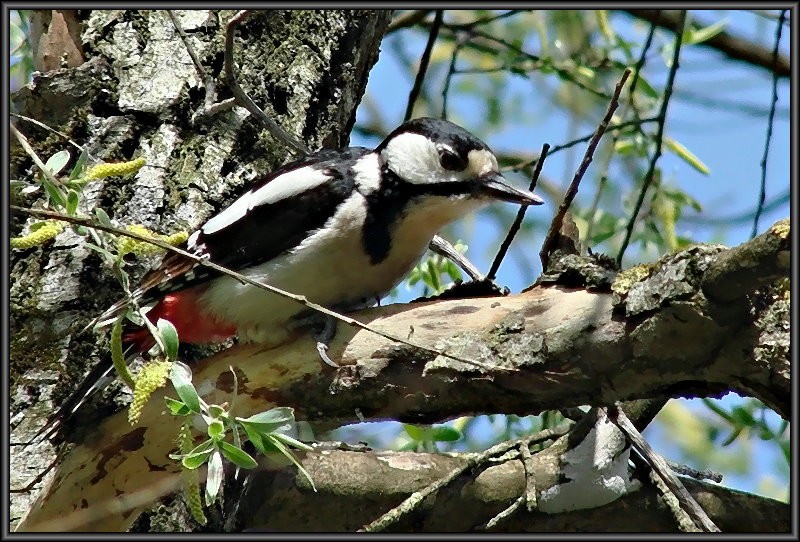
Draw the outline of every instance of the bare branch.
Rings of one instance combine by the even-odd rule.
[[[755,214],[751,238],[755,237],[758,231],[759,220],[766,200],[766,184],[767,162],[772,134],[775,112],[778,99],[778,75],[777,70],[774,70],[772,80],[772,95],[767,124],[767,129],[763,156],[760,164],[761,168],[761,174],[760,189],[757,209]],[[777,62],[780,42],[783,28],[783,23],[787,9],[781,11],[777,25],[772,60],[773,66],[777,66]]]
[[[414,83],[409,95],[406,111],[404,117],[404,121],[409,120],[412,115],[414,106],[420,92],[428,67],[433,47],[437,39],[443,18],[443,10],[436,10],[434,21],[430,29],[427,43],[420,60],[419,70],[416,75]]]
[[[632,70],[627,68],[623,73],[615,89],[605,115],[589,143],[583,159],[579,167],[551,224],[540,252],[540,256],[542,263],[542,268],[546,270],[548,265],[549,255],[566,214],[572,202],[577,195],[579,186],[584,174],[592,160],[594,152],[601,138],[605,132],[618,105],[618,100],[623,87]]]
[[[667,109],[672,92],[675,78],[679,64],[679,57],[686,17],[686,10],[682,10],[680,19],[681,25],[675,39],[672,61],[668,75],[658,119],[656,138],[656,148],[649,164],[648,170],[645,175],[639,195],[626,228],[626,232],[616,259],[618,267],[621,267],[622,259],[627,248],[647,191],[654,179],[656,164],[662,153],[663,137]]]

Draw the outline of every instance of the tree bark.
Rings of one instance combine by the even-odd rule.
[[[204,107],[206,88],[166,10],[79,10],[78,42],[87,61],[79,66],[34,75],[33,82],[15,94],[11,110],[47,124],[83,145],[93,160],[112,162],[143,156],[148,164],[132,179],[111,179],[93,182],[85,187],[78,210],[92,216],[94,207],[102,207],[117,225],[141,224],[160,233],[196,229],[203,221],[237,197],[252,180],[274,169],[291,155],[240,106],[193,122],[193,114]],[[297,11],[265,10],[252,15],[240,25],[235,42],[236,74],[245,91],[286,130],[303,140],[310,149],[346,146],[370,68],[377,59],[378,46],[391,17],[391,10],[353,10]],[[78,330],[123,293],[118,282],[73,229],[66,229],[47,245],[12,253],[10,303],[11,406],[15,440],[24,441],[29,429],[52,409],[108,347],[107,342]],[[223,51],[225,24],[236,11],[176,11],[177,20],[219,92],[220,101],[230,96],[223,81]],[[67,172],[81,154],[63,138],[20,118],[15,123],[43,160],[66,147],[73,154]],[[12,454],[13,487],[24,487],[53,457],[52,452],[42,455]],[[34,165],[18,144],[11,150],[12,177],[24,179]],[[30,494],[14,494],[11,519],[16,522],[30,505]],[[41,193],[12,193],[12,202],[30,206],[42,205]],[[27,219],[23,216],[11,216],[11,235],[19,235]],[[145,258],[131,269],[133,281],[154,262]]]
[[[312,342],[305,336],[278,347],[236,346],[193,364],[196,385],[208,402],[230,401],[235,367],[238,385],[236,415],[244,416],[276,406],[293,406],[297,417],[322,430],[361,419],[434,422],[475,413],[533,414],[546,409],[664,396],[718,395],[731,390],[758,397],[788,420],[791,396],[788,348],[789,299],[769,284],[788,273],[789,220],[741,247],[697,246],[618,276],[601,271],[594,278],[580,274],[597,263],[576,257],[520,295],[497,298],[445,299],[373,309],[353,316],[411,343],[485,365],[486,369],[340,325],[329,355],[343,365],[337,371],[321,365]],[[141,223],[156,231],[192,230],[239,194],[250,181],[286,160],[286,152],[240,107],[195,124],[189,119],[204,103],[202,83],[166,13],[158,11],[81,11],[85,64],[41,75],[13,98],[18,111],[65,132],[99,160],[119,161],[143,154],[149,164],[132,179],[88,184],[79,208],[88,215],[99,205],[119,224]],[[181,498],[158,502],[178,488],[178,463],[168,458],[179,423],[163,414],[163,391],[154,394],[133,428],[124,411],[108,417],[109,405],[89,416],[52,473],[27,492],[12,493],[11,522],[22,530],[182,530],[199,528],[180,516]],[[259,105],[312,148],[345,144],[389,11],[265,11],[243,23],[236,51],[239,81]],[[108,349],[107,342],[77,331],[121,293],[120,286],[73,230],[66,229],[50,245],[11,253],[11,372],[12,442],[25,442],[82,373]],[[225,501],[240,510],[212,523],[217,529],[355,530],[464,460],[463,456],[335,451],[307,453],[303,461],[321,491],[314,494],[291,469],[261,473],[246,488],[230,486]],[[476,473],[467,473],[392,528],[398,530],[469,530],[484,522],[520,494],[521,462],[514,458]],[[651,486],[634,491],[635,473],[625,472],[626,490],[602,505],[561,513],[522,512],[499,524],[509,530],[675,530]],[[785,529],[788,506],[714,486],[686,483],[723,530]],[[186,11],[176,15],[207,70],[220,77],[224,24],[234,12]],[[564,455],[578,445],[573,435],[534,455],[536,488],[540,493],[564,484]],[[11,448],[12,487],[21,488],[56,457],[51,444]],[[64,140],[22,121],[17,123],[44,158],[65,147]],[[32,164],[17,147],[12,149],[12,172],[21,179]],[[16,203],[36,206],[39,195],[16,194]],[[778,518],[773,523],[743,522],[742,508],[755,518]],[[241,520],[248,512],[271,518],[268,524]],[[20,232],[26,218],[12,216],[12,235]],[[141,261],[135,268],[139,274],[153,262]],[[613,512],[644,510],[641,516]]]
[[[746,244],[731,250],[720,246],[698,246],[663,258],[631,280],[632,272],[616,278],[609,293],[542,285],[510,297],[447,300],[383,307],[354,315],[357,319],[394,336],[408,337],[414,344],[490,366],[488,370],[389,341],[364,330],[340,329],[329,353],[344,366],[336,372],[320,364],[311,340],[304,336],[280,347],[237,346],[193,365],[195,384],[209,403],[230,402],[233,382],[229,367],[233,367],[238,381],[237,416],[247,416],[274,406],[293,406],[298,417],[324,428],[357,421],[391,419],[427,423],[475,413],[535,414],[541,410],[659,396],[715,396],[732,389],[754,395],[787,417],[790,407],[788,340],[788,302],[782,294],[773,294],[751,319],[732,319],[731,311],[738,312],[737,303],[716,304],[702,292],[725,273],[738,274],[741,267],[751,266],[755,254],[776,264],[775,273],[788,273],[788,220]],[[144,410],[139,424],[132,428],[123,412],[105,420],[59,464],[55,482],[45,490],[27,521],[31,526],[45,518],[65,516],[81,507],[101,506],[116,492],[131,496],[162,485],[178,471],[175,463],[166,459],[180,421],[163,416],[163,393],[156,392]],[[115,530],[130,524],[120,512],[92,527]],[[769,273],[748,283],[749,288],[762,287],[775,278]],[[736,265],[733,254],[749,255]]]

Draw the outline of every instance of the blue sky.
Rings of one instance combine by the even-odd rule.
[[[702,46],[684,46],[666,124],[666,133],[687,147],[710,168],[710,175],[703,175],[669,151],[658,161],[666,180],[681,187],[702,205],[702,213],[689,213],[700,220],[680,222],[678,233],[699,242],[720,243],[732,246],[750,239],[752,220],[723,225],[716,219],[744,215],[754,210],[760,188],[761,168],[767,129],[766,113],[772,98],[772,77],[766,71],[733,61]],[[527,79],[511,79],[511,92],[526,96],[522,122],[512,123],[485,140],[496,151],[524,150],[537,153],[544,142],[556,145],[592,132],[600,119],[571,128],[569,118]],[[385,40],[379,61],[371,71],[367,92],[391,128],[402,122],[412,81],[402,76],[404,69]],[[788,193],[790,172],[789,133],[789,81],[781,80],[778,87],[778,101],[767,165],[766,202]],[[756,440],[735,442],[723,451],[730,454],[747,453],[754,457],[753,473],[745,475],[727,472],[723,484],[752,492],[764,492],[764,478],[772,477],[779,484],[788,484],[778,447]],[[480,269],[488,270],[491,255],[505,232],[484,214],[457,231],[470,244],[469,257]],[[520,264],[520,253],[537,254],[544,232],[536,231],[529,247],[516,242],[497,279],[515,292],[529,285],[539,272],[537,258],[530,258],[528,264]],[[776,23],[741,11],[725,12],[729,32],[757,42],[772,50]],[[586,147],[580,144],[572,155],[565,152],[547,158],[542,175],[567,185]],[[675,39],[672,33],[657,30],[645,73],[653,88],[662,89],[668,70],[658,50]],[[481,109],[472,100],[450,95],[450,117],[469,129],[480,124]],[[691,461],[660,424],[646,431],[654,446],[673,460]],[[612,14],[611,23],[617,32],[636,43],[643,43],[648,27],[622,14]],[[423,32],[403,32],[390,39],[401,40],[410,59],[419,59],[427,37]],[[789,216],[789,201],[760,217],[759,234],[779,219]],[[584,179],[578,201],[585,205],[594,191],[593,163]],[[550,200],[542,207],[529,210],[547,224],[559,202]],[[626,265],[656,257],[631,247],[626,254]],[[697,416],[708,415],[707,409],[696,400],[683,402]],[[700,22],[711,23],[720,20],[719,13],[694,12]],[[354,133],[350,144],[370,146],[377,142]],[[781,42],[781,53],[789,55],[789,30],[785,26]],[[721,400],[728,407],[742,401],[733,393]],[[368,120],[371,114],[363,105],[358,114],[358,121]],[[528,182],[522,177],[509,177],[521,185]],[[432,85],[431,94],[438,96],[441,87]],[[412,293],[400,293],[399,301],[412,297]],[[770,420],[777,425],[778,417],[773,415]]]

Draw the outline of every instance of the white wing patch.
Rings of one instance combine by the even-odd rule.
[[[323,171],[310,166],[306,166],[283,174],[257,189],[248,191],[227,208],[207,221],[202,227],[203,233],[207,235],[215,233],[231,225],[246,215],[249,211],[258,206],[277,202],[314,188],[329,180],[330,176]]]
[[[201,228],[203,233],[207,235],[212,234],[232,224],[246,215],[249,208],[250,200],[253,196],[252,191],[248,191],[227,208],[207,221]]]
[[[312,189],[332,178],[323,171],[310,166],[306,166],[283,174],[269,182],[251,194],[248,210],[260,205],[273,203],[283,200]]]

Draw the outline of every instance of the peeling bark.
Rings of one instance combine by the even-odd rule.
[[[505,297],[434,301],[376,308],[353,315],[358,319],[392,335],[407,337],[416,344],[497,367],[493,372],[397,344],[363,330],[340,329],[329,353],[344,366],[334,372],[320,363],[311,340],[304,336],[278,347],[236,346],[193,365],[194,381],[206,400],[217,404],[230,400],[232,379],[228,367],[234,367],[238,380],[237,415],[245,416],[276,406],[294,406],[297,417],[323,428],[357,421],[361,417],[371,420],[391,419],[429,423],[474,413],[532,414],[549,409],[667,395],[672,396],[718,395],[729,390],[750,391],[780,413],[788,414],[790,396],[775,392],[789,351],[780,356],[780,367],[767,367],[754,351],[757,326],[751,321],[721,324],[710,315],[716,312],[701,291],[705,272],[736,249],[698,246],[663,258],[636,281],[614,289],[614,294],[554,286],[533,288],[522,294]],[[158,484],[177,469],[166,457],[172,449],[178,421],[162,415],[163,393],[156,393],[143,411],[139,425],[131,429],[124,412],[107,419],[60,464],[55,483],[46,489],[29,520],[34,525],[40,518],[66,514],[78,508],[77,495],[91,506],[107,501],[111,487],[128,495]],[[138,430],[136,446],[126,445]],[[104,467],[112,456],[114,469]]]

